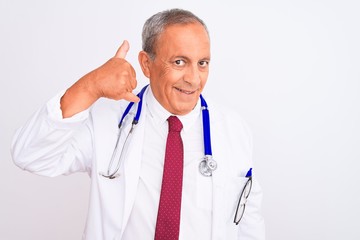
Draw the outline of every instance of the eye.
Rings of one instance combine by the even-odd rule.
[[[185,61],[183,60],[175,60],[174,64],[175,62],[175,65],[180,66],[181,66],[185,65]]]
[[[199,63],[200,67],[204,68],[208,66],[209,65],[209,61],[200,61]]]

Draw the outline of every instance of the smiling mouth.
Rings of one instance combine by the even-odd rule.
[[[184,90],[176,87],[174,88],[182,93],[190,95],[191,94],[193,94],[197,91],[190,91]]]

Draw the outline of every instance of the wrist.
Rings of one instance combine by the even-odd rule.
[[[60,101],[60,105],[63,117],[63,118],[67,118],[72,116],[80,112],[85,110],[91,106],[95,101],[101,97],[100,93],[96,89],[95,83],[89,73],[80,79],[69,88],[67,89],[65,93],[62,97]]]
[[[85,96],[86,94],[88,98],[95,102],[95,101],[101,97],[103,97],[103,93],[100,89],[97,70],[95,70],[89,73],[84,76],[78,81],[79,87]]]

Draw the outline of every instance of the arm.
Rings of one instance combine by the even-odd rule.
[[[69,174],[73,172],[82,171],[90,172],[92,155],[93,154],[92,145],[92,126],[91,119],[87,110],[67,119],[63,119],[60,107],[60,103],[61,93],[48,102],[45,106],[40,109],[27,121],[25,125],[16,132],[12,144],[11,151],[14,162],[17,166],[23,169],[40,175],[49,176],[57,176],[63,174]]]
[[[14,162],[21,168],[41,175],[52,176],[56,176],[62,174],[67,174],[78,171],[90,171],[93,151],[92,134],[92,123],[88,108],[97,100],[101,97],[105,97],[113,99],[125,99],[131,101],[138,101],[138,97],[131,92],[136,86],[135,72],[133,68],[124,58],[129,48],[129,43],[125,40],[117,52],[116,55],[103,65],[87,74],[79,80],[66,91],[64,95],[60,95],[49,101],[47,105],[41,109],[20,129],[16,133],[13,141],[11,150]]]

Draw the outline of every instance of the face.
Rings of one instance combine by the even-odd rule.
[[[150,59],[144,51],[139,54],[139,59],[144,73],[150,80],[150,84],[155,97],[163,107],[173,114],[178,115],[183,115],[188,113],[194,108],[207,81],[209,71],[210,53],[210,43],[208,35],[206,31],[202,25],[198,23],[190,23],[192,24],[181,25],[179,24],[168,26],[160,36],[156,44],[156,56],[154,60]]]

